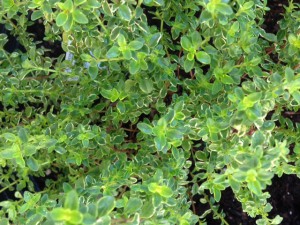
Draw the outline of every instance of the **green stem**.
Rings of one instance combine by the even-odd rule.
[[[98,21],[100,26],[101,26],[101,28],[106,32],[104,33],[108,33],[108,31],[101,20],[100,19],[98,15],[94,12],[93,13],[94,15]]]
[[[201,43],[200,45],[203,50],[204,46],[203,48],[204,44],[208,43],[210,41],[210,37],[206,37]]]
[[[40,71],[49,72],[53,73],[60,74],[68,76],[70,75],[70,72],[64,72],[52,69],[39,67],[34,67],[29,69],[31,70],[29,71]]]
[[[8,21],[10,22],[10,26],[11,24],[17,31],[18,29],[18,27],[12,22],[10,18],[8,18],[5,14],[1,15]]]
[[[161,16],[160,20],[161,18],[160,28],[160,32],[163,33],[164,20],[163,20]]]
[[[140,7],[143,2],[143,0],[139,0],[137,6],[138,7]]]
[[[2,91],[8,91],[14,93],[38,93],[40,92],[46,94],[50,94],[50,92],[47,92],[43,90],[39,90],[35,89],[31,90],[20,90],[8,88],[7,88]]]
[[[225,219],[213,206],[210,201],[208,197],[208,195],[204,194],[204,196],[206,200],[209,204],[209,205],[213,212],[213,214],[217,216],[217,218],[219,218],[221,220],[222,224],[229,225],[229,224]]]
[[[8,61],[11,67],[13,68],[14,66],[8,55],[7,55],[5,50],[2,50],[2,51],[4,55]]]
[[[104,59],[97,59],[96,62],[98,63],[102,62],[117,61],[121,61],[126,59],[122,57],[116,57],[118,58]]]
[[[32,70],[39,71],[43,71],[48,72],[61,74],[66,75],[70,75],[70,73],[69,72],[65,72],[59,71],[52,69],[39,67],[35,67],[31,69],[34,69]]]
[[[0,193],[4,192],[5,190],[18,183],[20,180],[19,179],[11,183],[7,186],[1,189],[0,188]]]

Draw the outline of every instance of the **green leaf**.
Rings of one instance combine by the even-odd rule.
[[[184,109],[185,103],[185,102],[181,100],[181,101],[176,102],[175,107],[174,105],[174,109],[176,113],[180,112]]]
[[[155,213],[155,209],[153,205],[152,201],[149,201],[145,202],[141,210],[141,217],[144,218],[149,218]]]
[[[294,76],[294,69],[293,71],[290,67],[286,67],[285,70],[285,78],[287,82],[292,82],[293,81],[295,77]]]
[[[139,82],[139,87],[143,92],[148,94],[152,92],[153,88],[153,83],[151,79],[144,78],[146,79],[140,79]]]
[[[105,14],[112,17],[113,15],[113,14],[109,6],[109,5],[106,0],[104,2],[103,0],[102,6],[104,14]]]
[[[237,31],[238,33],[239,27],[239,22],[237,21],[235,21],[232,25],[229,31],[228,30],[228,34],[231,36],[234,36]]]
[[[197,31],[193,31],[191,35],[192,45],[196,47],[200,46],[200,45],[202,41],[202,39],[200,33]]]
[[[68,32],[69,31],[70,31],[73,25],[73,17],[72,16],[68,16],[67,22],[63,25],[63,29]]]
[[[114,197],[110,196],[105,196],[101,198],[97,204],[98,212],[98,216],[101,217],[109,214],[115,207],[115,201]]]
[[[117,108],[119,112],[119,113],[124,114],[126,111],[126,105],[121,101],[120,100],[117,104]]]
[[[240,183],[231,176],[230,175],[228,179],[229,183],[229,184],[233,191],[239,191],[240,189]]]
[[[163,117],[161,117],[157,122],[157,127],[159,128],[161,133],[163,133],[166,131],[164,130],[167,126],[167,120]]]
[[[272,121],[265,121],[261,127],[261,130],[264,131],[272,131],[275,127],[275,123]]]
[[[90,62],[94,60],[94,58],[89,54],[81,54],[80,57],[83,61],[88,62]]]
[[[122,54],[125,59],[127,60],[131,60],[132,56],[131,50],[126,47],[123,51],[122,49]]]
[[[156,147],[158,151],[162,151],[165,146],[166,146],[167,142],[167,140],[165,136],[163,135],[159,135],[161,136],[158,136],[154,138],[155,146]]]
[[[234,82],[234,80],[232,79],[233,78],[228,75],[225,74],[221,76],[221,82],[225,84],[233,84]]]
[[[76,6],[78,6],[83,4],[88,0],[74,0],[75,7]]]
[[[74,190],[70,190],[72,191],[67,192],[66,197],[64,204],[64,208],[67,208],[73,210],[78,210],[79,206],[79,198],[77,192]]]
[[[175,110],[174,109],[170,109],[164,117],[168,124],[169,123],[170,123],[174,120],[175,116]]]
[[[82,224],[83,219],[83,215],[79,212],[75,210],[60,208],[56,208],[51,212],[51,216],[54,221],[61,221],[68,222],[68,223],[77,225],[78,224]]]
[[[183,137],[183,133],[176,129],[168,129],[166,133],[166,135],[167,139],[171,140],[182,139]]]
[[[1,218],[3,219],[0,219],[0,225],[9,225],[9,220],[5,218]]]
[[[186,151],[190,151],[191,147],[191,142],[188,140],[183,140],[182,144],[182,148]]]
[[[292,96],[297,103],[299,106],[300,104],[300,91],[293,91]]]
[[[221,198],[221,191],[217,188],[214,186],[213,189],[214,199],[217,201],[215,202],[219,202]]]
[[[31,216],[26,220],[26,224],[34,225],[39,224],[41,223],[44,218],[45,217],[39,214],[36,214]],[[3,225],[5,224],[1,224],[1,220],[0,223],[0,225]]]
[[[119,13],[120,18],[126,21],[130,21],[132,16],[131,10],[130,9],[126,4],[122,4],[119,8],[118,11],[118,15]]]
[[[99,1],[95,0],[87,0],[87,5],[92,8],[99,8],[101,5]]]
[[[39,10],[34,11],[31,15],[31,20],[34,21],[44,16],[43,11]]]
[[[141,123],[138,123],[137,128],[144,133],[150,135],[152,134],[153,130],[152,126],[148,125],[150,124],[143,123],[139,122]]]
[[[214,95],[218,93],[223,89],[223,85],[222,84],[219,80],[215,80],[212,86],[212,94]]]
[[[251,140],[251,144],[252,148],[254,148],[258,146],[263,145],[264,141],[265,141],[265,137],[263,133],[260,131],[256,131],[253,135]]]
[[[19,132],[18,130],[18,135],[20,139],[23,143],[27,143],[28,141],[28,137],[26,129],[22,128],[20,128]]]
[[[283,217],[282,217],[278,215],[277,214],[275,218],[271,220],[271,224],[273,225],[277,225],[281,224],[282,220],[283,222]]]
[[[119,34],[117,40],[117,42],[120,47],[124,47],[128,45],[127,44],[125,36],[121,34]]]
[[[121,31],[120,27],[117,26],[115,27],[111,30],[110,37],[111,40],[114,41],[117,39],[120,34],[120,29]]]
[[[73,10],[73,1],[71,0],[66,0],[66,1],[63,5],[63,9],[69,11]]]
[[[120,54],[119,48],[116,46],[112,46],[108,51],[106,54],[106,56],[108,59],[113,58],[115,58],[119,56]]]
[[[156,33],[151,35],[149,43],[149,47],[153,47],[152,48],[156,46],[159,42],[162,36],[162,34],[160,33]]]
[[[111,102],[115,102],[117,99],[118,101],[118,99],[120,95],[117,89],[113,88],[111,93],[111,97],[110,98]]]
[[[64,182],[63,185],[63,189],[65,193],[69,192],[73,190],[73,187],[68,183]]]
[[[20,165],[21,170],[23,168],[25,168],[25,161],[20,151],[19,151],[18,155],[15,159],[16,162],[19,167]]]
[[[26,156],[30,156],[36,153],[37,149],[37,147],[35,145],[29,144],[28,143],[23,145],[24,155]]]
[[[129,66],[129,70],[130,74],[135,74],[140,71],[140,64],[139,62],[135,60],[131,60]]]
[[[261,118],[261,112],[252,107],[251,108],[247,108],[246,111],[245,110],[247,116],[249,120],[254,121],[258,119],[260,116]]]
[[[247,10],[251,9],[254,4],[254,2],[252,1],[248,1],[250,2],[246,2],[242,7],[243,9]]]
[[[113,100],[117,100],[119,96],[118,95],[116,88],[114,92],[112,88],[112,90],[106,90],[104,89],[100,91],[100,92],[103,97],[112,101]]]
[[[194,60],[194,53],[189,52],[187,55],[187,60],[192,61]]]
[[[95,224],[100,225],[109,225],[113,224],[111,222],[111,217],[108,215],[105,216],[97,218],[97,222],[94,224],[97,225]]]
[[[80,24],[87,24],[89,22],[88,19],[84,13],[80,10],[79,9],[75,9],[72,14],[74,21]]]
[[[183,48],[184,49],[188,51],[190,50],[191,47],[192,49],[192,44],[188,37],[184,36],[181,38],[181,45]]]
[[[195,61],[194,60],[190,60],[192,61],[186,59],[184,62],[184,68],[185,72],[189,72],[193,69]]]
[[[34,66],[32,62],[28,59],[27,59],[22,62],[22,66],[25,70],[26,69],[34,68]]]
[[[99,70],[97,65],[95,66],[91,66],[88,68],[88,72],[91,79],[94,80],[97,78]]]
[[[14,6],[15,5],[14,0],[2,0],[2,2],[4,9],[8,9]]]
[[[5,133],[1,135],[3,137],[7,140],[5,141],[16,142],[17,141],[17,137],[12,133]]]
[[[216,5],[216,10],[220,13],[224,15],[229,15],[233,14],[233,10],[232,9],[228,4],[224,3],[219,3],[217,4]]]
[[[260,196],[262,193],[262,189],[261,185],[258,180],[253,180],[255,181],[251,181],[247,183],[247,185],[250,191],[254,193],[255,195]]]
[[[128,46],[130,49],[131,50],[138,50],[142,48],[143,47],[143,43],[139,41],[131,41],[128,45]]]
[[[168,198],[170,198],[173,194],[173,193],[172,189],[167,186],[163,185],[162,186],[156,183],[150,183],[148,186],[149,191],[153,193],[157,193],[163,197]]]
[[[12,147],[6,148],[0,152],[0,158],[7,159],[14,159],[20,157],[20,150],[19,145],[18,147],[15,143],[14,145],[10,146]]]
[[[255,92],[248,95],[249,96],[244,97],[243,101],[240,103],[239,107],[241,110],[252,107],[257,102],[259,102],[262,96],[262,93],[260,92]]]
[[[119,98],[119,94],[118,90],[117,90],[114,88],[110,90],[106,90],[104,89],[100,91],[100,92],[103,97],[112,101],[113,102],[114,102]]]
[[[132,214],[136,212],[141,208],[143,204],[141,199],[137,198],[130,198],[125,207],[124,210],[126,214]]]
[[[200,16],[199,22],[202,23],[207,23],[211,22],[213,18],[212,19],[212,14],[207,10],[203,10]]]
[[[277,36],[275,34],[263,32],[261,35],[262,37],[271,42],[277,42]]]
[[[26,161],[26,163],[28,166],[30,170],[34,171],[38,171],[40,167],[37,160],[32,157],[29,157]]]
[[[198,61],[204,64],[209,64],[211,63],[211,59],[209,55],[210,54],[205,53],[207,52],[202,51],[198,51],[196,54],[196,57]]]

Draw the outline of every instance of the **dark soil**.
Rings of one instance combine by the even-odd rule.
[[[270,218],[274,218],[277,214],[284,218],[281,225],[300,225],[300,180],[297,176],[293,175],[283,175],[281,178],[275,177],[272,180],[272,185],[268,187],[266,191],[270,193],[271,197],[267,200],[273,207],[272,211],[269,214]],[[231,190],[227,188],[222,194],[222,198],[220,203],[220,207],[226,215],[226,221],[231,225],[252,225],[256,224],[254,219],[250,217],[245,213],[242,212],[241,204],[236,201]],[[208,225],[219,225],[221,221],[208,221]]]
[[[265,32],[276,34],[279,29],[278,20],[279,22],[282,18],[283,20],[283,14],[285,11],[284,6],[288,6],[288,0],[268,0],[268,4],[267,5],[270,9],[266,14],[264,18],[265,20],[263,25],[262,26],[263,29],[267,31]],[[298,2],[296,1],[300,2],[299,0],[295,0],[294,3]]]

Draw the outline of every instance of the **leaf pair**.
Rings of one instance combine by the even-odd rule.
[[[119,34],[117,40],[117,42],[118,46],[115,45],[110,48],[106,54],[106,57],[109,58],[109,59],[118,57],[121,53],[123,57],[128,60],[132,59],[133,54],[131,53],[138,50],[139,50],[143,47],[144,43],[143,40],[134,40],[128,43],[127,42],[125,36],[121,34]]]
[[[59,13],[56,17],[56,22],[57,26],[61,27],[62,26],[65,31],[70,31],[75,22],[76,23],[82,24],[86,24],[89,22],[87,17],[80,9],[75,6],[74,5],[72,0],[68,0],[64,3],[59,3],[58,5],[63,11]],[[85,1],[78,2],[77,0],[78,4],[81,4]]]
[[[187,73],[188,72],[194,67],[195,60],[194,59],[196,56],[196,59],[200,62],[204,64],[210,64],[211,60],[210,55],[204,51],[200,51],[199,49],[202,43],[202,39],[200,33],[196,31],[195,31],[193,32],[187,36],[183,36],[181,39],[181,45],[183,49],[187,52],[185,61],[184,62],[184,69]]]

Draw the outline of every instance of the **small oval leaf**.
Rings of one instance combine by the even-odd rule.
[[[203,51],[200,51],[196,53],[196,57],[198,61],[204,64],[210,64],[211,60],[210,55]]]
[[[115,207],[115,201],[114,197],[110,196],[105,196],[103,197],[99,200],[99,201],[97,205],[98,207],[98,216],[101,217],[106,215],[110,213]]]
[[[57,26],[62,26],[67,22],[68,18],[68,14],[67,14],[63,12],[62,12],[58,14],[56,18],[56,22]]]
[[[80,10],[76,9],[77,10],[74,10],[72,15],[75,22],[79,23],[80,24],[86,24],[88,23],[88,19],[84,13]]]

